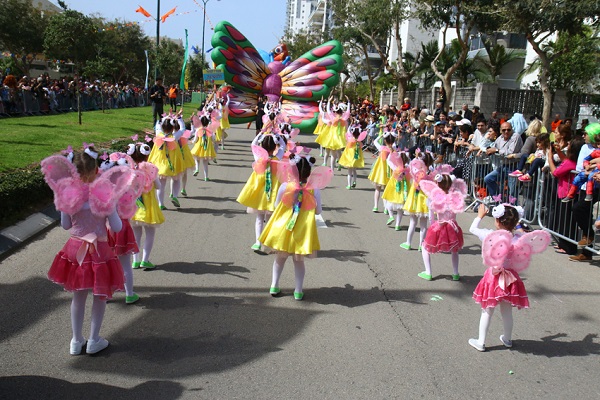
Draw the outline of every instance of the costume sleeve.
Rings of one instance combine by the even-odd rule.
[[[481,228],[478,226],[481,220],[481,218],[477,217],[473,220],[473,222],[469,230],[472,234],[476,235],[482,242],[488,234],[493,232],[493,230]]]
[[[115,232],[115,233],[119,232],[122,228],[122,222],[116,210],[110,215],[108,216],[108,220],[111,231]]]
[[[186,131],[185,124],[183,118],[179,118],[178,121],[180,129],[176,132],[175,131],[173,135],[175,139],[177,142],[185,132]]]
[[[262,134],[257,134],[259,135],[256,135],[251,144],[251,145],[255,145],[258,146],[258,142],[262,136]]]
[[[322,207],[320,190],[318,189],[314,189],[314,195],[316,203],[315,213],[317,214],[321,214],[322,212]]]
[[[283,195],[284,194],[287,187],[287,182],[281,185],[277,194],[276,200],[275,203],[275,207],[277,207],[280,202]]]
[[[287,149],[287,146],[285,141],[284,140],[282,135],[277,135],[276,138],[277,136],[278,151],[275,156],[276,156],[278,160],[282,159]]]
[[[378,151],[382,151],[381,150],[383,146],[379,141],[380,137],[376,138],[373,142],[376,147]]]
[[[72,227],[72,222],[71,217],[69,214],[62,212],[61,213],[61,225],[63,229],[68,230]]]

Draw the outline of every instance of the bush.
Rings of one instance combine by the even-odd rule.
[[[50,204],[53,198],[53,193],[44,180],[39,166],[29,169],[12,171],[0,175],[0,203],[2,206],[0,209],[0,226],[7,226]]]

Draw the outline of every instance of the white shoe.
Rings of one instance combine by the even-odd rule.
[[[82,341],[75,341],[73,338],[70,343],[70,354],[73,355],[80,355],[82,351],[83,346],[86,346],[86,342],[85,337]]]
[[[506,340],[504,337],[504,335],[501,335],[499,338],[501,342],[502,342],[505,347],[510,348],[513,346],[512,341],[513,340]]]
[[[103,350],[109,346],[109,342],[105,339],[100,337],[97,341],[91,340],[88,341],[87,348],[86,350],[87,354],[95,354]]]
[[[469,339],[468,342],[472,347],[481,352],[483,352],[487,349],[485,349],[485,345],[479,344],[478,340],[476,339]]]

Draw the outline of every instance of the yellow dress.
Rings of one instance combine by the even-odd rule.
[[[135,214],[131,219],[133,221],[139,223],[151,225],[156,225],[164,223],[165,219],[163,214],[159,206],[155,187],[153,186],[151,190],[146,193],[143,193],[141,197],[144,207],[139,207]]]
[[[322,132],[323,128],[327,126],[323,121],[321,112],[320,114],[319,112],[318,118],[318,122],[316,127],[313,133],[315,135],[320,135]]]
[[[288,207],[282,200],[277,206],[273,214],[266,225],[258,241],[275,250],[291,254],[306,256],[314,254],[320,248],[315,217],[315,209],[309,210],[300,210],[295,225],[291,231],[285,228],[293,214],[293,208]],[[313,190],[309,191],[314,194]]]
[[[277,178],[275,163],[271,163],[271,188],[269,196],[265,190],[266,182],[266,173],[256,173],[254,170],[238,196],[236,201],[250,209],[261,211],[268,211],[273,212],[275,209],[275,201],[281,184]]]
[[[197,141],[191,151],[192,155],[201,158],[205,158],[212,159],[216,158],[216,153],[214,147],[213,140],[212,136],[209,136],[203,133],[203,129],[207,128],[199,128],[196,133],[198,137]]]
[[[317,138],[316,138],[315,142],[319,144],[324,148],[334,150],[339,150],[345,148],[345,134],[347,130],[347,122],[339,116],[336,116],[334,120],[331,125],[327,125],[323,127],[321,132]]]
[[[368,179],[375,184],[383,186],[387,185],[388,182],[391,176],[391,170],[387,164],[387,158],[389,155],[391,150],[387,147],[382,147],[380,153],[369,174]]]
[[[172,135],[165,136],[162,132],[158,132],[154,140],[154,145],[148,158],[148,161],[155,165],[158,169],[158,175],[165,176],[176,176],[183,172],[186,168],[184,164],[183,157],[179,144],[175,141],[164,141],[164,138],[172,138]]]
[[[195,166],[195,162],[189,146],[189,142],[187,138],[181,138],[180,141],[180,148],[182,153],[183,161],[183,162],[185,169],[194,168]]]
[[[362,143],[352,140],[347,142],[346,147],[343,152],[338,162],[342,166],[348,168],[364,168],[364,158],[362,148]]]
[[[408,178],[404,174],[400,181],[399,181],[393,177],[389,179],[382,196],[384,203],[386,202],[391,204],[393,211],[401,210],[408,197],[408,193],[410,188],[410,183]]]
[[[230,128],[229,115],[229,107],[225,106],[224,105],[222,112],[222,117],[220,120],[220,128],[223,130],[229,129]]]
[[[408,197],[404,204],[403,210],[406,215],[415,215],[419,217],[428,217],[429,213],[427,202],[427,197],[422,191],[417,189],[417,184],[416,186],[413,181],[408,192]]]

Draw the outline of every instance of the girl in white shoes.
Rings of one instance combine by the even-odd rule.
[[[529,308],[529,303],[527,293],[519,274],[529,266],[532,254],[544,252],[550,242],[550,236],[546,231],[537,230],[520,236],[512,233],[522,215],[522,208],[503,203],[493,208],[492,214],[495,219],[496,231],[478,228],[479,223],[486,214],[488,210],[481,204],[478,210],[478,216],[471,225],[470,232],[482,239],[482,253],[484,265],[488,267],[473,294],[473,299],[482,306],[479,328],[479,337],[468,341],[469,345],[479,351],[485,351],[485,343],[488,329],[496,306],[499,306],[504,327],[504,333],[500,337],[501,343],[508,348],[512,347],[512,331],[513,327],[512,308]]]
[[[107,238],[107,224],[114,233],[121,231],[122,224],[116,209],[118,201],[129,188],[135,176],[129,167],[121,166],[112,168],[98,176],[97,154],[92,145],[84,145],[84,151],[75,153],[71,151],[66,157],[58,155],[48,157],[41,162],[42,170],[46,181],[54,193],[54,200],[56,207],[61,213],[61,226],[69,231],[70,238],[56,256],[48,273],[49,279],[73,293],[71,308],[72,339],[70,345],[70,355],[80,355],[87,343],[86,353],[95,354],[109,346],[109,342],[99,335],[105,312],[107,299],[111,299],[115,290],[123,290],[124,286],[123,270]],[[91,291],[93,299],[90,334],[87,342],[83,334],[83,328],[86,300]]]

